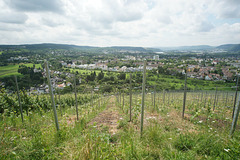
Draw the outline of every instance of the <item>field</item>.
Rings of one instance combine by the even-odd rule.
[[[77,72],[80,74],[88,74],[95,71],[97,75],[100,71],[101,73],[101,70],[94,70],[80,69],[74,68],[70,68],[71,73],[72,71]]]
[[[157,86],[157,90],[167,89],[168,90],[182,90],[184,87],[184,79],[177,78],[176,76],[167,75],[155,74],[150,73],[150,70],[147,74],[147,86],[152,87],[155,85]],[[235,86],[235,83],[228,83],[221,81],[213,81],[199,80],[191,78],[188,78],[187,81],[187,85],[189,89],[194,90],[215,90],[216,88],[217,87],[222,89],[220,90],[233,90],[232,87]],[[76,70],[79,74],[86,75],[90,74],[90,73],[95,71],[98,76],[99,71],[100,72],[102,71],[98,70],[93,70],[79,69],[75,69],[69,68],[70,70],[70,72],[76,72]],[[110,72],[104,71],[102,72],[106,75],[104,76],[111,75],[117,77],[118,74],[121,74],[118,72]],[[126,79],[129,79],[129,74],[130,73],[126,72]],[[136,74],[138,73],[133,73],[133,75]]]
[[[78,98],[79,120],[77,120],[75,107],[74,94],[62,95],[60,98],[56,96],[57,111],[59,120],[60,130],[56,131],[52,110],[50,104],[50,100],[47,95],[39,96],[30,96],[28,101],[38,106],[38,109],[30,110],[28,114],[24,111],[24,123],[22,124],[20,115],[13,110],[1,114],[0,129],[1,152],[0,159],[190,159],[240,159],[239,131],[240,127],[239,124],[233,138],[229,138],[229,134],[232,116],[232,109],[234,96],[234,92],[218,91],[201,91],[187,92],[186,108],[184,118],[182,116],[183,92],[177,91],[168,92],[164,91],[156,93],[148,92],[145,98],[145,107],[142,137],[140,133],[141,99],[141,93],[133,93],[131,121],[130,122],[129,106],[130,100],[128,91],[121,91],[110,95],[92,94],[78,94]],[[16,94],[6,96],[13,97],[15,105],[17,105]],[[47,104],[49,109],[45,109],[43,104]]]
[[[18,65],[14,65],[2,66],[0,68],[0,78],[1,78],[14,75],[21,75],[21,74],[17,72],[19,67],[19,63]],[[31,67],[34,65],[31,63],[27,63],[29,64],[23,64],[29,67]],[[39,68],[42,68],[40,64],[35,64],[35,67],[37,68],[41,67]]]

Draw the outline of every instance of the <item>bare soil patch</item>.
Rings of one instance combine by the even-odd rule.
[[[171,126],[178,129],[179,131],[184,133],[188,132],[193,133],[191,132],[197,133],[198,131],[194,124],[193,124],[187,120],[185,119],[190,115],[186,115],[185,113],[185,117],[186,118],[182,119],[182,115],[181,113],[176,111],[177,110],[172,110],[168,115],[167,113],[167,117],[163,120],[167,122],[167,125]]]
[[[114,98],[116,97],[112,97],[110,100],[108,106],[107,104],[107,109],[102,112],[91,121],[88,125],[89,126],[93,125],[97,127],[99,130],[103,127],[107,127],[110,133],[110,134],[114,134],[118,131],[117,126],[118,128],[118,121],[120,120],[121,116],[119,114],[115,105],[115,101]]]

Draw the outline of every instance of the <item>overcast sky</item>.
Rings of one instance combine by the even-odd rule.
[[[58,43],[82,45],[103,46],[141,46],[145,47],[168,46],[199,45],[217,45],[229,43],[240,43],[240,0],[0,0],[0,44],[9,44]]]

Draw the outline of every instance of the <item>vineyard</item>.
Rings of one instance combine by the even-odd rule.
[[[54,94],[51,86],[49,72],[47,72],[49,83],[49,89],[50,97],[48,94],[36,95],[32,95],[23,90],[19,91],[17,85],[17,92],[13,93],[9,93],[2,87],[0,97],[0,139],[1,143],[0,148],[1,152],[0,159],[192,159],[240,159],[239,131],[240,127],[237,123],[239,108],[239,100],[236,106],[237,95],[237,91],[222,91],[216,88],[215,91],[186,91],[186,78],[184,91],[173,91],[165,90],[157,92],[155,86],[145,86],[145,71],[144,69],[142,92],[138,92],[132,91],[131,79],[128,87],[122,87],[118,86],[113,93],[107,94],[93,91],[93,89],[87,90],[82,93],[78,93],[76,89],[76,82],[74,76],[74,90],[75,94],[62,94],[56,93]]]
[[[232,111],[234,92],[218,92],[215,99],[215,91],[196,91],[187,93],[186,107],[184,119],[182,119],[183,91],[176,91],[148,92],[145,96],[145,106],[142,137],[140,134],[141,101],[142,97],[141,93],[132,93],[131,122],[130,119],[130,97],[129,93],[120,92],[110,95],[90,94],[77,94],[79,107],[79,118],[77,121],[74,94],[56,95],[55,98],[60,129],[56,131],[51,108],[51,98],[47,95],[29,95],[24,92],[20,93],[22,100],[24,122],[22,124],[16,93],[10,94],[1,89],[1,127],[1,159],[238,159],[240,146],[239,143],[239,126],[237,126],[237,130],[233,139],[228,138],[232,119]]]

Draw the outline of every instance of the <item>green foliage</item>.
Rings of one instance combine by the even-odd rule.
[[[225,154],[226,154],[233,159],[240,159],[240,146],[239,139],[234,139],[230,141],[230,144],[228,148],[224,148]]]
[[[86,79],[88,80],[86,81],[94,81],[96,77],[96,72],[94,71],[93,73],[92,71],[90,75],[87,75]]]
[[[184,135],[180,134],[179,138],[176,140],[174,145],[178,150],[183,151],[191,150],[194,146],[195,144],[194,137],[190,135]]]
[[[118,79],[121,80],[125,80],[126,78],[126,73],[121,73],[118,75]]]
[[[27,114],[30,112],[37,111],[41,112],[44,111],[48,111],[52,108],[51,105],[51,101],[50,96],[46,95],[28,95],[25,90],[24,90],[20,92],[21,102],[23,110]],[[4,113],[9,115],[10,113],[14,113],[17,115],[21,114],[20,113],[20,109],[18,101],[17,93],[9,94],[4,90],[6,89],[1,89],[0,96],[0,113]],[[62,98],[61,100],[55,99],[55,100],[56,105],[60,103],[62,107],[70,106],[74,106],[75,104],[75,98],[73,94],[66,94],[61,96]],[[78,96],[78,104],[83,104],[91,101],[91,98],[95,99],[99,97],[98,96],[94,94],[93,97],[89,95],[82,95]]]
[[[98,75],[97,78],[98,80],[102,80],[104,78],[104,74],[102,70]]]
[[[105,85],[100,88],[101,92],[104,92],[102,93],[107,92],[109,93],[113,91],[113,87],[110,85]]]

